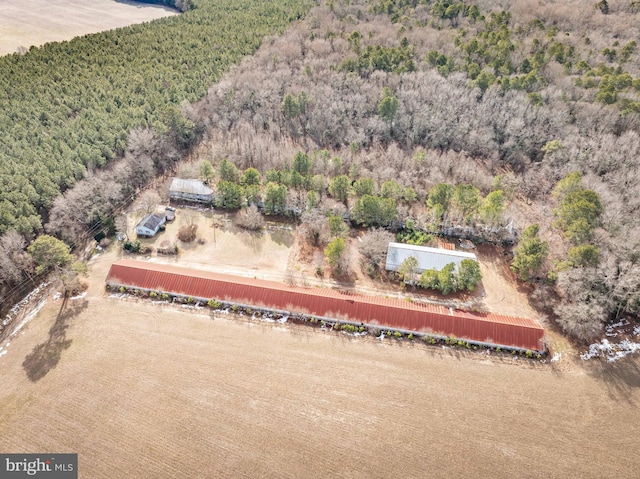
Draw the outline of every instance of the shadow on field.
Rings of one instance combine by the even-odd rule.
[[[606,385],[610,397],[617,400],[621,399],[625,400],[631,404],[635,404],[632,396],[640,386],[640,368],[638,359],[630,359],[611,363],[602,362],[594,364],[590,370],[589,374],[600,380]]]
[[[143,0],[115,0],[115,2],[127,5],[134,6],[138,8],[152,7],[159,8],[170,8],[165,5],[162,5],[158,3],[155,3]]]
[[[66,338],[67,322],[68,320],[78,314],[88,306],[88,301],[84,300],[76,300],[70,305],[68,298],[64,298],[61,307],[55,322],[49,331],[49,337],[45,342],[35,346],[31,353],[27,355],[22,365],[30,381],[36,382],[43,378],[51,369],[55,368],[61,357],[62,351],[69,348],[72,340]]]

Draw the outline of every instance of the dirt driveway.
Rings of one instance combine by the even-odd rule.
[[[284,281],[292,245],[294,241],[294,225],[283,223],[273,223],[267,222],[264,230],[260,232],[247,231],[233,225],[234,214],[222,211],[196,210],[190,208],[178,207],[175,221],[166,224],[166,230],[158,233],[154,238],[138,239],[142,244],[150,246],[156,249],[164,242],[178,245],[179,251],[178,256],[167,256],[154,253],[144,259],[155,262],[180,265],[180,266],[279,281]],[[197,240],[190,243],[177,241],[178,229],[187,224],[197,224]],[[128,222],[130,238],[136,239],[134,230],[137,222],[145,215],[140,212],[130,215]]]

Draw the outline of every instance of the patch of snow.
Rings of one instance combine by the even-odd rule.
[[[629,325],[629,322],[624,318],[622,318],[619,322],[615,323],[612,324],[607,326],[607,330],[612,329],[623,327]]]
[[[7,354],[9,352],[5,350],[1,352],[0,353],[0,357],[1,357]]]
[[[203,309],[202,307],[198,307],[198,305],[196,304],[183,304],[185,303],[179,305],[181,306],[179,307],[194,310],[199,310]]]
[[[343,334],[351,336],[362,336],[366,334],[366,332],[350,332],[341,330],[339,331],[342,335]],[[336,331],[338,331],[337,328]]]
[[[606,326],[605,331],[605,335],[608,337],[617,337],[620,329],[631,324],[624,318],[621,319],[621,320],[616,323],[611,324]]]
[[[287,322],[288,316],[284,316],[276,321],[279,321],[277,322],[283,324]]]
[[[46,300],[42,300],[23,320],[16,328],[11,335],[11,337],[15,336],[27,323],[33,319],[46,304]],[[7,343],[6,347],[7,346],[11,343]]]
[[[123,299],[127,297],[128,295],[125,293],[114,293],[107,296],[110,298]]]
[[[380,336],[377,337],[377,339],[384,339],[385,336],[383,332],[382,333],[381,331]]]
[[[640,343],[636,343],[626,339],[623,340],[618,343],[611,343],[606,339],[602,339],[600,343],[591,344],[588,351],[580,356],[582,360],[589,360],[595,357],[599,357],[606,358],[608,362],[614,362],[630,354],[640,351]]]
[[[633,334],[637,336],[640,335],[640,325],[634,327]]]
[[[562,354],[558,352],[556,352],[550,360],[550,362],[556,362],[560,361]]]
[[[51,283],[48,282],[42,283],[32,291],[24,298],[13,307],[2,322],[2,326],[6,326],[12,322],[23,308],[47,286]]]
[[[85,292],[82,293],[76,296],[74,296],[69,299],[74,300],[75,300],[84,298],[87,294],[86,290]]]
[[[54,296],[53,295],[53,300],[56,301],[57,301],[62,298],[63,294],[60,292],[56,292]]]

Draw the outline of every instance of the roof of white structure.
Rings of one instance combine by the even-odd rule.
[[[170,188],[170,192],[177,192],[198,195],[211,195],[213,192],[213,190],[207,186],[201,181],[196,179],[189,179],[173,178]]]
[[[449,263],[460,264],[462,260],[469,259],[477,261],[476,255],[472,253],[428,247],[399,243],[389,243],[386,262],[386,270],[397,270],[406,259],[412,256],[418,260],[418,272],[430,269],[440,270]]]
[[[156,230],[160,225],[164,223],[165,217],[161,215],[151,214],[142,219],[138,224],[137,228],[143,227],[152,230]]]

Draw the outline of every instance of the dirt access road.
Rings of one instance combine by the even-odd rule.
[[[16,52],[19,47],[28,48],[33,45],[39,46],[47,42],[69,40],[74,37],[116,28],[177,14],[175,10],[160,6],[119,0],[3,0],[0,5],[0,56]]]
[[[598,364],[565,364],[563,368],[520,362],[513,364],[479,355],[415,345],[406,341],[358,338],[301,327],[252,322],[223,315],[213,318],[208,313],[143,301],[114,299],[93,286],[86,297],[63,304],[51,298],[39,314],[13,340],[0,360],[0,452],[79,452],[80,478],[147,477],[162,478],[187,477],[522,477],[569,478],[636,477],[640,460],[631,448],[640,431],[640,370],[637,358],[611,366]],[[92,275],[106,274],[106,262],[96,262]]]

